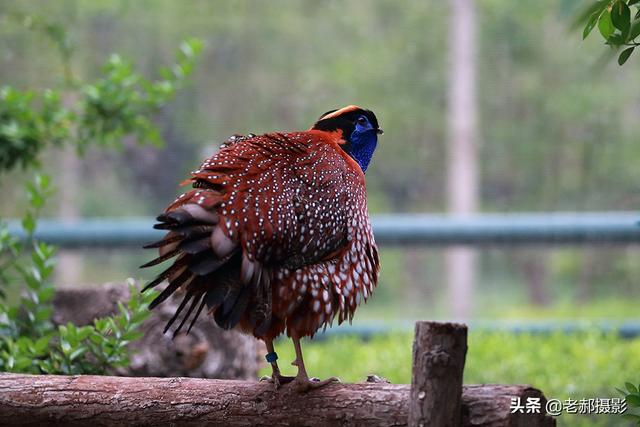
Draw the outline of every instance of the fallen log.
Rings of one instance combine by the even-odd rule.
[[[232,426],[267,425],[334,426],[338,425],[373,426],[406,426],[408,421],[410,386],[385,383],[334,384],[303,394],[295,393],[288,384],[276,392],[272,384],[241,381],[186,378],[143,378],[96,376],[39,376],[19,374],[0,374],[0,425],[62,425],[77,426],[90,425],[94,427],[120,425],[156,426],[161,425],[219,425]],[[511,398],[537,397],[541,399],[543,411],[545,399],[540,391],[525,385],[473,385],[462,387],[462,426],[555,426],[554,419],[540,414],[510,413]]]

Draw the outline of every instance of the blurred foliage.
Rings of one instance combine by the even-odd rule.
[[[9,234],[5,224],[0,221],[0,282],[0,286],[3,290],[1,296],[6,297],[4,289],[14,282],[24,283],[28,287],[33,288],[37,287],[43,291],[45,296],[53,292],[52,285],[43,284],[51,274],[53,269],[53,263],[52,258],[55,251],[54,247],[34,240],[33,235],[37,226],[37,220],[47,199],[52,195],[51,180],[47,175],[37,174],[33,180],[26,183],[25,188],[29,204],[22,217],[21,224],[27,236],[27,243],[21,242],[15,237]],[[31,265],[23,266],[20,261],[21,256],[31,250],[30,259]],[[46,311],[41,313],[34,313],[35,317],[48,317],[52,314]],[[35,296],[28,294],[32,299],[30,305],[37,305],[39,299]]]
[[[77,81],[69,82],[70,87],[61,90],[47,89],[43,91],[37,106],[32,91],[21,92],[11,87],[0,88],[0,171],[9,170],[18,165],[24,167],[36,165],[39,152],[49,146],[59,146],[63,143],[74,144],[81,153],[91,144],[106,146],[122,146],[123,138],[132,134],[139,143],[151,142],[159,145],[161,141],[158,130],[151,118],[173,97],[185,78],[192,72],[194,62],[202,47],[202,41],[191,39],[182,43],[172,70],[161,69],[162,80],[151,81],[134,71],[131,64],[113,54],[103,69],[103,75],[94,83],[82,85],[80,94],[74,93]],[[63,96],[68,102],[60,102]]]
[[[115,0],[91,4],[69,1],[44,6],[47,14],[72,23],[76,67],[89,81],[102,74],[102,59],[116,46],[124,57],[136,57],[146,75],[170,59],[172,47],[187,34],[195,34],[206,42],[201,69],[194,71],[192,86],[188,87],[163,111],[161,130],[168,146],[158,154],[142,147],[126,146],[124,154],[89,157],[83,179],[92,186],[103,186],[102,195],[126,207],[134,190],[124,191],[127,182],[136,181],[135,193],[149,201],[146,206],[133,205],[131,214],[153,214],[177,193],[177,184],[229,134],[307,128],[323,110],[354,102],[374,109],[387,129],[367,177],[372,211],[440,211],[444,208],[446,132],[445,105],[447,84],[447,2],[410,2],[401,9],[392,1],[317,4],[309,0],[290,5],[192,1],[189,5],[166,1],[129,3]],[[482,202],[484,211],[630,209],[640,203],[640,197],[633,183],[640,179],[638,169],[633,166],[640,156],[635,139],[638,124],[631,118],[638,91],[610,78],[595,59],[600,48],[594,40],[577,49],[575,40],[567,36],[571,19],[581,6],[579,1],[514,2],[493,0],[478,3],[478,80],[481,127]],[[6,29],[0,35],[0,45],[9,58],[0,70],[0,77],[19,86],[37,87],[50,85],[51,77],[39,71],[51,64],[51,54],[39,51],[22,56],[17,53],[36,49],[34,40]],[[92,171],[100,165],[119,171],[108,186]],[[83,215],[103,215],[102,206],[87,202],[83,207]],[[35,10],[41,3],[24,1],[20,9]],[[78,198],[90,201],[95,192],[85,191]],[[6,10],[18,8],[6,2]]]
[[[628,411],[623,417],[628,420],[635,422],[636,426],[640,426],[640,411],[637,410],[640,409],[640,382],[637,386],[627,381],[625,384],[626,391],[618,388],[617,389],[624,397],[628,405]]]
[[[161,141],[159,131],[151,119],[175,94],[187,76],[192,72],[195,60],[201,51],[203,44],[199,39],[190,39],[183,42],[177,55],[176,62],[170,70],[163,68],[159,71],[163,79],[155,81],[148,80],[133,70],[131,63],[123,60],[117,55],[112,55],[103,70],[105,75],[95,83],[85,85],[82,90],[83,97],[81,103],[77,132],[79,147],[83,148],[90,143],[97,143],[101,145],[122,145],[123,138],[133,134],[140,143],[148,141],[159,145]]]
[[[182,43],[173,68],[160,70],[161,80],[151,81],[134,71],[131,65],[116,55],[111,56],[100,77],[93,83],[83,83],[73,75],[71,63],[73,50],[63,26],[50,23],[39,17],[19,14],[0,14],[0,21],[8,19],[22,23],[26,28],[42,32],[59,46],[65,72],[61,88],[37,91],[23,91],[7,86],[0,88],[0,174],[20,166],[35,176],[25,184],[29,202],[22,216],[22,225],[28,238],[22,243],[8,233],[6,226],[0,224],[0,307],[0,371],[58,374],[102,374],[114,368],[129,365],[127,344],[140,337],[139,327],[148,314],[148,304],[153,295],[141,296],[135,286],[130,285],[131,296],[126,305],[118,304],[119,314],[95,320],[93,325],[79,327],[69,323],[55,328],[51,322],[54,288],[50,279],[55,266],[54,247],[34,239],[38,218],[52,192],[50,177],[36,172],[41,167],[37,156],[45,149],[66,144],[75,145],[81,154],[90,144],[106,146],[122,145],[122,139],[131,135],[140,143],[150,142],[159,143],[161,139],[152,118],[173,96],[184,80],[192,71],[195,59],[202,48],[202,41],[190,39]],[[7,303],[7,290],[11,285],[21,293],[15,304]]]
[[[154,75],[156,69],[171,60],[174,45],[193,33],[205,41],[201,66],[193,71],[193,86],[184,86],[173,102],[160,111],[158,130],[168,145],[160,151],[127,143],[121,153],[86,153],[78,196],[82,215],[151,215],[159,211],[179,191],[177,183],[230,134],[306,128],[324,111],[354,102],[374,110],[386,131],[366,178],[372,212],[441,212],[445,204],[446,103],[449,2],[412,0],[399,7],[394,0],[340,2],[305,0],[297,2],[201,1],[177,2],[162,0],[80,2],[73,0],[54,2],[0,0],[0,11],[33,10],[66,23],[74,36],[73,61],[76,74],[93,83],[105,76],[104,60],[116,47],[123,57],[135,58],[141,75]],[[612,78],[612,65],[601,60],[602,43],[592,35],[578,49],[575,38],[568,35],[569,26],[584,4],[578,0],[521,2],[488,0],[476,3],[478,14],[478,80],[481,138],[482,211],[627,210],[640,206],[640,156],[638,112],[640,85],[628,85],[640,66],[632,60]],[[545,286],[554,305],[546,311],[530,303],[528,288],[533,287],[524,270],[529,253],[509,247],[500,249],[484,248],[481,255],[482,277],[474,302],[476,315],[513,318],[551,316],[636,317],[640,261],[636,247],[566,248],[539,247]],[[504,369],[487,379],[492,382],[532,382],[554,398],[563,384],[579,381],[577,393],[611,395],[612,387],[627,380],[615,370],[637,373],[637,341],[585,341],[574,335],[563,340],[539,337],[516,341],[523,348],[504,351],[501,341],[478,342],[469,357],[470,366],[493,366]],[[411,251],[383,248],[381,285],[368,305],[360,309],[358,317],[447,316],[447,296],[441,250],[430,249]],[[407,338],[373,340],[374,348],[357,340],[309,345],[310,374],[324,377],[338,373],[346,380],[363,380],[366,366],[395,380],[407,382],[411,339]],[[44,51],[35,36],[0,24],[1,81],[37,92],[58,84],[58,50]],[[143,262],[144,253],[119,251],[88,256],[87,283],[118,278],[112,275]],[[599,372],[587,362],[564,371],[560,360],[569,344],[582,351],[581,358],[602,357],[613,349],[609,365]],[[508,364],[495,364],[495,360],[516,360],[546,377],[556,375],[555,389]],[[1,206],[0,211],[10,213],[21,208],[18,202]],[[43,165],[55,176],[61,167],[53,162]],[[5,181],[2,190],[9,199],[15,187]],[[467,382],[480,382],[479,367]],[[544,357],[536,361],[540,344]],[[352,369],[353,359],[363,363]],[[288,342],[282,349],[292,353]]]
[[[629,340],[620,339],[614,334],[602,334],[596,331],[571,334],[556,333],[539,335],[476,331],[472,329],[469,334],[469,348],[466,359],[464,384],[498,383],[509,384],[529,384],[542,390],[546,397],[559,399],[604,398],[617,396],[616,385],[625,383],[628,372],[640,372],[640,359],[636,356],[640,350],[640,338]],[[346,382],[363,382],[368,374],[379,374],[394,383],[411,383],[412,333],[406,332],[376,336],[366,342],[354,336],[331,337],[324,340],[305,341],[302,345],[308,374],[321,378],[337,376]],[[574,426],[599,426],[620,425],[620,415],[575,415],[563,413],[559,419],[559,425]],[[279,340],[276,345],[284,375],[296,373],[286,362],[295,358],[293,347],[289,340]],[[270,368],[265,367],[261,373],[270,374]]]
[[[61,105],[59,94],[49,90],[43,92],[40,104],[36,106],[34,100],[34,93],[30,91],[22,92],[10,87],[0,87],[0,171],[9,170],[16,166],[28,167],[35,164],[39,152],[46,145],[60,146],[68,136],[65,122],[67,114]]]
[[[629,58],[635,49],[640,43],[637,39],[640,35],[640,4],[639,0],[600,0],[595,2],[585,9],[577,20],[584,25],[583,35],[583,39],[587,37],[592,31],[597,26],[600,33],[606,44],[617,50],[622,47],[627,47],[620,52],[618,59],[618,64],[623,65]]]
[[[51,321],[53,310],[52,301],[55,289],[50,279],[55,265],[55,247],[35,240],[33,236],[36,229],[38,216],[47,199],[52,193],[49,177],[38,174],[33,181],[26,184],[30,208],[22,218],[22,225],[28,237],[27,242],[21,242],[9,234],[5,226],[0,223],[0,254],[2,261],[0,272],[3,291],[9,285],[24,285],[20,298],[13,304],[6,302],[4,292],[0,297],[0,371],[57,374],[103,374],[109,369],[128,365],[129,359],[127,344],[141,336],[138,327],[149,314],[148,305],[152,297],[148,295],[142,295],[132,282],[129,286],[131,297],[126,306],[118,302],[119,315],[96,319],[93,325],[78,327],[70,323],[55,328]],[[30,259],[25,259],[20,255],[30,252]]]
[[[30,287],[28,298],[22,297],[20,306],[0,306],[0,371],[38,374],[97,374],[114,373],[115,368],[129,366],[129,350],[126,345],[142,336],[139,327],[149,314],[148,305],[152,299],[146,295],[141,295],[137,287],[131,282],[129,289],[131,297],[126,304],[118,303],[119,314],[107,317],[95,319],[92,325],[79,326],[69,323],[54,328],[48,319],[52,312],[51,300],[54,288],[48,285]]]

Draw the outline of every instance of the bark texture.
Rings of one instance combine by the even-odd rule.
[[[228,379],[256,379],[260,367],[261,359],[260,355],[266,353],[263,343],[251,337],[235,331],[225,331],[217,327],[210,316],[201,315],[189,334],[180,334],[174,339],[162,333],[163,328],[175,311],[177,302],[173,297],[155,309],[142,326],[143,337],[132,344],[133,354],[129,368],[117,370],[114,374],[130,376],[160,376],[164,377],[181,376]],[[117,312],[117,301],[127,301],[129,294],[128,287],[123,284],[107,284],[99,287],[81,288],[64,288],[58,289],[54,298],[54,310],[53,321],[57,324],[73,323],[77,325],[84,325],[92,323],[94,318],[106,316]]]
[[[545,407],[547,400],[540,390],[524,385],[506,385],[494,384],[492,385],[469,385],[463,387],[462,400],[462,425],[467,426],[523,427],[552,427],[556,425],[556,419],[545,414]],[[539,414],[515,412],[511,413],[511,398],[520,398],[521,402],[526,402],[528,398],[540,398],[541,410]]]
[[[461,407],[462,383],[465,360],[467,349],[467,325],[448,323],[424,322],[416,322],[413,349],[413,365],[409,417],[409,425],[413,427],[429,426],[455,427],[460,425],[462,412]]]
[[[268,383],[182,378],[140,378],[97,376],[38,376],[18,374],[0,374],[0,425],[38,425],[93,426],[133,425],[144,426],[175,425],[247,426],[251,425],[338,426],[406,426],[408,419],[410,386],[381,382],[354,384],[332,384],[305,394],[298,394],[286,386],[277,391]],[[525,426],[534,427],[555,425],[553,418],[526,414],[510,414],[509,407],[511,397],[543,397],[540,391],[527,386],[480,385],[462,387],[462,426]]]

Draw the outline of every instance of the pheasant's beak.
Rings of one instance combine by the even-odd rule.
[[[384,132],[381,128],[377,128],[379,129],[376,129],[376,133],[379,135],[385,134],[384,133]]]

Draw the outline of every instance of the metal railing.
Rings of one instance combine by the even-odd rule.
[[[594,244],[640,244],[640,214],[633,212],[564,213],[530,213],[480,214],[464,217],[429,214],[376,215],[371,218],[377,242],[382,245],[395,245],[438,246],[462,244],[477,245]],[[68,221],[57,219],[42,219],[35,234],[35,238],[66,248],[90,247],[95,248],[139,248],[144,244],[160,239],[165,232],[151,228],[156,220],[149,218],[86,218],[76,221]],[[622,338],[632,338],[640,336],[640,321],[628,321],[619,325],[608,322],[590,322],[587,326],[579,322],[532,322],[516,323],[476,322],[472,324],[474,330],[505,331],[516,333],[547,334],[557,332],[569,333],[596,329],[605,333],[615,332]],[[326,334],[318,334],[317,338],[353,334],[365,339],[376,334],[411,330],[412,324],[390,324],[385,322],[343,326],[327,329]],[[26,237],[19,221],[9,221],[9,232],[22,238]]]
[[[632,320],[621,321],[599,320],[562,320],[540,321],[472,321],[468,322],[470,329],[477,332],[503,332],[513,334],[546,335],[557,333],[569,334],[580,333],[591,333],[595,331],[605,334],[614,334],[622,339],[633,339],[640,336],[640,321]],[[320,340],[337,336],[356,336],[362,339],[370,339],[382,334],[395,333],[411,333],[415,323],[409,321],[397,322],[364,321],[354,325],[344,324],[339,326],[335,325],[316,335],[313,339]]]
[[[371,218],[377,242],[382,245],[451,245],[455,244],[484,245],[578,244],[621,244],[640,243],[640,214],[633,212],[608,212],[568,213],[553,213],[480,214],[464,217],[429,214],[376,215]],[[86,218],[75,221],[55,219],[42,219],[35,234],[35,238],[63,247],[99,247],[104,248],[137,247],[160,238],[164,232],[153,229],[154,219],[150,218]],[[9,232],[17,236],[25,237],[18,221],[9,221]]]

